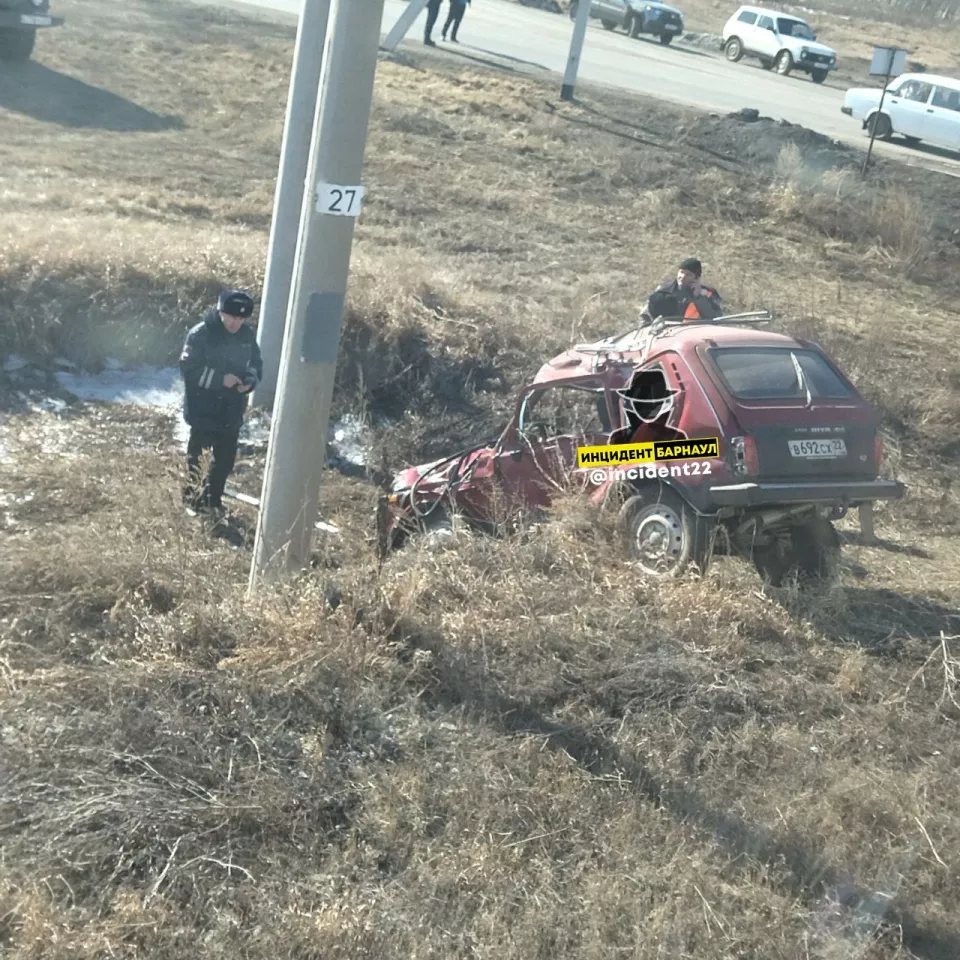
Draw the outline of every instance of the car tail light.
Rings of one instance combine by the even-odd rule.
[[[739,474],[758,475],[760,470],[758,448],[754,437],[749,435],[741,437],[735,437],[731,440],[734,457],[734,469]]]

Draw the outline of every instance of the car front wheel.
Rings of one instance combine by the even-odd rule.
[[[889,140],[893,134],[892,122],[888,116],[884,114],[873,114],[865,127],[868,135],[874,136],[882,140]]]
[[[701,575],[706,572],[710,557],[712,544],[712,524],[696,514],[688,504],[671,488],[663,485],[648,488],[628,498],[620,509],[618,524],[621,541],[627,555],[643,572],[660,579],[675,579],[692,566],[697,567]]]
[[[779,75],[788,76],[793,68],[793,60],[789,51],[783,50],[777,56],[774,61],[774,69]]]

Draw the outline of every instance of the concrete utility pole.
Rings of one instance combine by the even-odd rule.
[[[576,80],[589,17],[592,0],[578,0],[578,8],[571,41],[570,49],[561,92],[561,99],[568,101],[573,100]]]
[[[279,373],[281,352],[288,311],[292,278],[309,156],[328,27],[330,0],[303,0],[297,32],[281,152],[257,337],[263,358],[263,377],[252,398],[252,405],[270,407],[273,402]]]
[[[409,4],[399,17],[380,47],[387,51],[392,52],[407,33],[414,22],[427,5],[428,0],[409,0]]]
[[[355,224],[364,192],[360,184],[375,77],[384,0],[334,0],[330,28],[331,39],[324,67],[324,85],[318,104],[308,175],[309,190],[305,191],[289,321],[284,336],[276,404],[271,431],[248,591],[255,594],[259,581],[302,569],[309,563],[321,475],[325,462],[327,436]]]

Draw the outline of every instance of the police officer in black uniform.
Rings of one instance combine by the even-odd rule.
[[[185,498],[194,509],[210,509],[218,513],[223,511],[222,496],[227,479],[234,467],[240,431],[248,402],[248,395],[258,384],[262,376],[262,359],[254,330],[243,322],[253,313],[254,302],[246,292],[226,289],[220,294],[217,305],[208,312],[202,321],[188,331],[179,362],[184,384],[184,419],[190,428],[187,454],[190,483],[184,492]],[[203,449],[212,448],[213,460],[209,475],[200,485],[199,462]]]

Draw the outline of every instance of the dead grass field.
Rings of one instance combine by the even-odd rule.
[[[518,383],[571,339],[628,328],[649,288],[683,256],[695,252],[735,307],[770,306],[783,324],[827,343],[883,412],[893,466],[912,487],[909,500],[878,513],[879,546],[860,547],[849,523],[843,581],[823,595],[766,590],[746,566],[722,561],[705,581],[652,588],[618,562],[609,530],[568,502],[549,527],[502,542],[460,536],[445,549],[405,551],[378,570],[371,546],[373,486],[330,473],[320,507],[344,537],[319,542],[315,569],[287,589],[244,603],[251,515],[236,517],[237,541],[207,536],[180,512],[180,457],[159,415],[77,403],[61,416],[19,410],[14,382],[0,371],[0,520],[0,943],[11,960],[126,958],[666,958],[709,960],[957,960],[960,802],[955,788],[960,714],[960,511],[955,491],[960,365],[952,348],[958,318],[957,181],[880,164],[864,186],[854,176],[859,159],[802,130],[666,111],[655,102],[590,96],[574,108],[534,81],[428,56],[380,65],[367,159],[368,206],[359,224],[336,404],[379,418],[386,465],[423,459],[500,424]],[[187,326],[223,283],[259,290],[293,39],[289,28],[237,26],[234,15],[152,3],[63,0],[71,28],[47,39],[28,74],[0,73],[0,344],[40,360],[64,353],[95,368],[106,357],[172,363]],[[260,463],[247,458],[238,477],[256,494]],[[42,440],[59,437],[72,457],[43,451]]]

